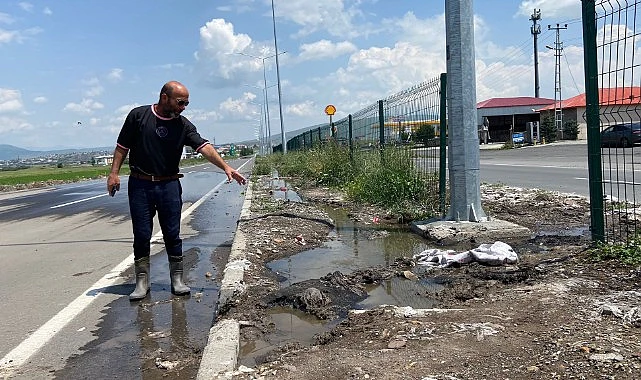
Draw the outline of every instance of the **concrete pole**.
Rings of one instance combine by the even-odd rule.
[[[448,153],[451,196],[450,208],[447,220],[479,222],[488,220],[481,206],[480,183],[480,153],[477,120],[473,8],[473,0],[446,0],[446,34],[448,113]]]

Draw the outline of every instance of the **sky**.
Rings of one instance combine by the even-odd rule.
[[[22,1],[6,0],[0,3],[0,143],[36,150],[114,146],[125,116],[135,106],[157,103],[161,86],[172,79],[182,82],[190,92],[190,103],[183,114],[195,124],[203,137],[218,144],[258,139],[266,87],[271,135],[275,136],[281,132],[280,107],[282,112],[282,128],[287,132],[329,121],[323,109],[331,103],[337,110],[333,120],[338,120],[392,94],[433,78],[446,71],[445,42],[445,0],[274,0],[275,24],[270,0],[148,0],[130,1],[44,0]],[[534,60],[530,18],[535,8],[541,10],[541,33],[538,37],[540,96],[555,99],[555,66],[554,47],[556,32],[547,26],[568,26],[559,32],[563,47],[561,67],[562,99],[584,93],[581,2],[576,0],[474,0],[474,11],[477,102],[497,97],[534,96]],[[278,71],[275,60],[274,24],[278,49]]]

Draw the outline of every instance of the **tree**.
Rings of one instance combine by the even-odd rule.
[[[579,131],[578,130],[578,123],[574,120],[569,120],[564,124],[563,129],[563,135],[565,139],[570,140],[577,140]]]
[[[433,126],[431,125],[421,125],[417,132],[414,135],[414,139],[419,142],[423,143],[424,145],[428,145],[428,144],[431,140],[435,138],[435,131]]]
[[[555,122],[552,117],[548,115],[544,117],[542,121],[541,120],[540,131],[541,137],[545,139],[546,142],[554,142],[557,138],[557,132]]]

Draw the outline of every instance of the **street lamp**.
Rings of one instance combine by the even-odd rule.
[[[264,82],[263,92],[266,111],[267,128],[269,144],[267,153],[269,154],[273,153],[272,145],[271,130],[271,125],[270,121],[268,99],[267,90],[268,88],[266,80],[266,69],[265,60],[271,58],[276,57],[276,60],[278,60],[278,55],[288,53],[285,51],[267,56],[256,56],[249,54],[241,52],[234,53],[237,54],[261,60],[263,68],[263,84]],[[282,106],[281,109],[281,132],[283,131],[282,114]],[[280,98],[280,85],[279,88],[279,105],[281,101]],[[278,81],[278,86],[280,83]],[[278,69],[278,62],[277,67]]]
[[[255,105],[260,107],[259,129],[259,136],[260,154],[263,155],[265,154],[265,135],[264,130],[265,130],[263,122],[264,117],[263,110],[263,105],[265,104],[260,104],[256,102],[249,101],[248,103]]]
[[[274,40],[275,52],[275,56],[277,76],[279,106],[280,123],[281,131],[282,151],[285,155],[287,151],[286,140],[284,128],[282,107],[281,92],[281,86],[279,70],[278,50],[277,43],[276,30],[275,15],[274,6],[274,2],[275,1],[271,0],[272,15],[273,23]]]

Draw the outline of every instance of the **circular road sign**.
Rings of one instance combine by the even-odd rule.
[[[335,114],[336,112],[336,108],[335,106],[330,104],[326,106],[324,111],[325,111],[326,114],[331,116]]]

